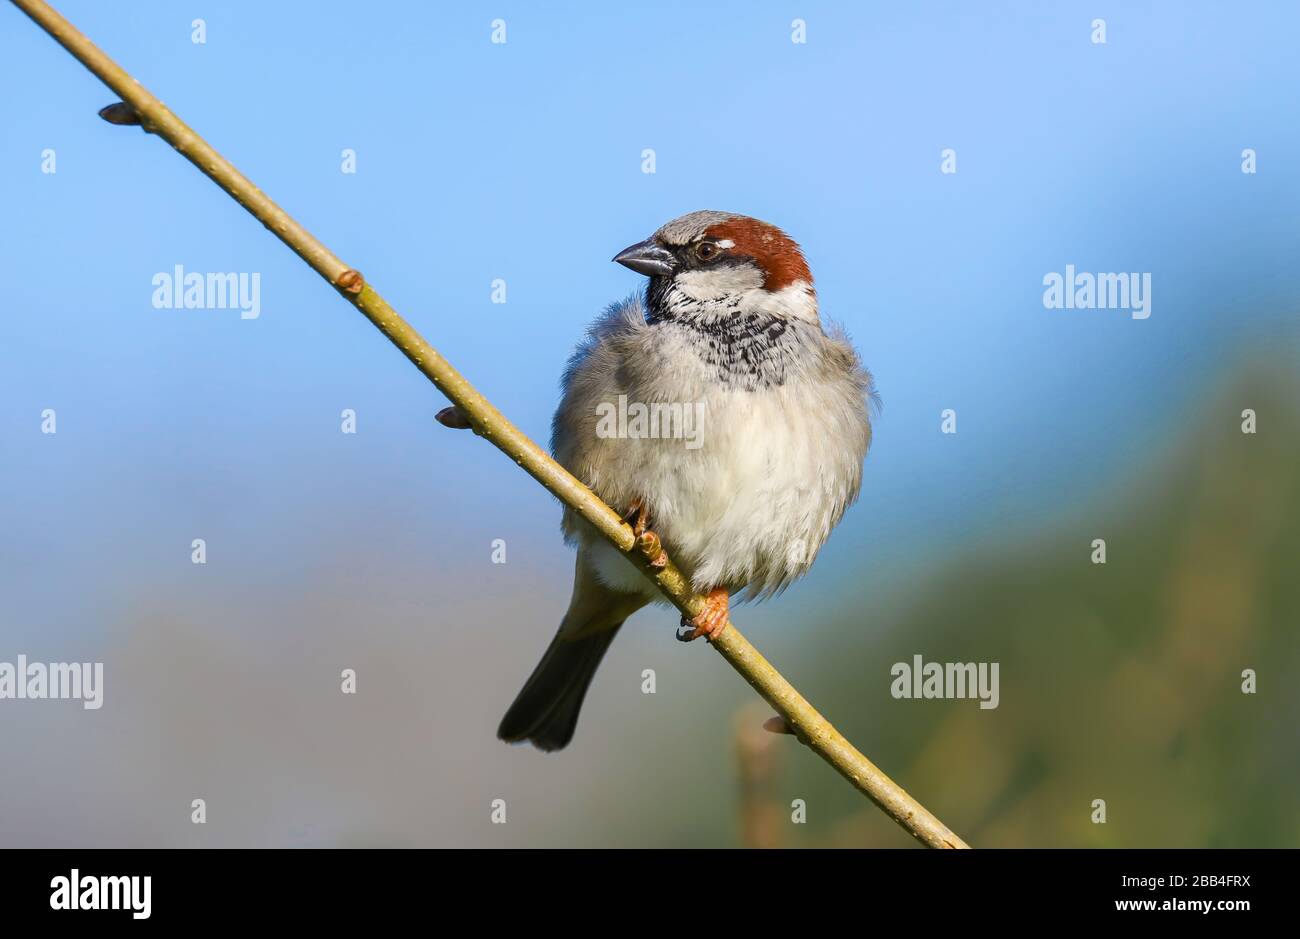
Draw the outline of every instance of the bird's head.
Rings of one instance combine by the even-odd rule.
[[[818,321],[817,302],[811,274],[799,246],[783,231],[768,223],[742,215],[707,210],[694,212],[670,221],[648,238],[623,250],[612,260],[651,278],[646,294],[650,320],[692,320],[713,321],[757,314],[767,318]]]

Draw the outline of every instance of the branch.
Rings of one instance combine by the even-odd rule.
[[[324,278],[377,327],[450,400],[473,430],[516,462],[562,502],[580,514],[635,564],[688,619],[700,614],[704,603],[673,563],[651,564],[664,555],[656,537],[649,533],[637,538],[621,517],[510,422],[388,304],[357,271],[345,264],[128,74],[43,0],[12,0],[27,15],[120,97],[121,102],[104,109],[103,117],[114,124],[139,124],[145,131],[162,138],[225,191]],[[969,846],[858,751],[782,676],[730,622],[711,643],[724,659],[776,710],[789,730],[918,840],[931,847],[964,848]]]

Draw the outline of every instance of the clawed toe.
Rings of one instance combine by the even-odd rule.
[[[642,500],[636,499],[621,519],[632,526],[634,535],[638,538],[645,534],[649,526],[649,512]]]
[[[639,498],[622,518],[624,522],[631,525],[636,543],[653,568],[664,568],[667,563],[667,556],[663,551],[660,539],[649,527],[649,511]]]
[[[697,616],[688,621],[684,616],[677,637],[680,641],[689,642],[702,636],[711,641],[719,635],[728,623],[729,611],[729,594],[725,589],[719,588],[709,592],[705,597],[705,606]]]

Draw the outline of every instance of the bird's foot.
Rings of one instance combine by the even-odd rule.
[[[667,560],[659,538],[649,527],[649,512],[642,500],[636,499],[629,511],[623,517],[623,521],[631,525],[637,545],[647,557],[652,568],[660,568],[666,566]]]
[[[649,513],[642,499],[636,499],[621,519],[633,527],[633,535],[639,538],[648,530],[649,522]]]
[[[711,641],[719,635],[728,623],[729,607],[729,592],[724,588],[716,588],[705,595],[705,606],[697,616],[689,620],[682,618],[681,629],[691,628],[685,632],[679,631],[677,637],[680,641],[689,642],[702,636]]]

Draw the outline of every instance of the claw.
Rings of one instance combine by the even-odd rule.
[[[711,641],[717,638],[728,623],[729,605],[729,594],[725,588],[716,588],[705,595],[705,606],[697,616],[688,621],[684,616],[677,637],[679,641],[688,642],[702,636]],[[687,627],[692,627],[687,631],[683,632]]]
[[[667,556],[663,550],[660,540],[654,532],[648,530],[637,537],[637,546],[644,556],[648,558],[651,567],[658,569],[665,567],[667,563]]]
[[[649,561],[653,568],[664,568],[667,563],[667,557],[664,552],[659,538],[649,527],[649,512],[642,500],[636,499],[629,510],[621,519],[632,526],[636,546]]]
[[[623,517],[623,521],[631,525],[635,537],[639,538],[648,531],[649,519],[649,513],[642,500],[636,499],[632,504],[629,510]]]

